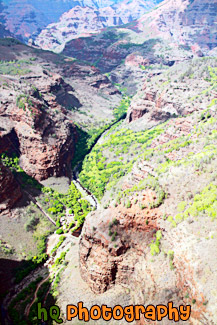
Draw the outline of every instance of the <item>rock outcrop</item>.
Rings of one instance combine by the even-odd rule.
[[[170,120],[162,133],[151,144],[150,154],[146,160],[142,158],[135,163],[130,173],[119,182],[120,198],[112,200],[108,205],[107,209],[95,211],[88,215],[82,231],[80,243],[80,267],[82,278],[86,281],[94,293],[101,293],[116,285],[120,284],[129,290],[134,304],[148,305],[165,304],[172,300],[175,306],[184,305],[191,305],[191,317],[185,324],[196,324],[202,323],[215,324],[217,315],[214,307],[217,274],[216,269],[216,258],[213,263],[213,256],[216,239],[213,235],[213,222],[207,213],[193,215],[193,210],[185,220],[178,221],[179,213],[174,220],[175,224],[171,225],[169,219],[178,213],[177,202],[182,202],[191,205],[193,191],[196,195],[211,181],[216,184],[212,174],[197,173],[198,169],[192,162],[188,164],[177,164],[183,159],[187,160],[193,149],[195,154],[201,153],[203,146],[203,138],[212,133],[214,126],[204,125],[205,134],[200,138],[195,130],[199,114],[195,112],[190,116]],[[148,177],[158,182],[160,187],[167,193],[157,208],[152,206],[156,199],[155,191],[142,185]],[[155,157],[162,157],[165,151],[166,159],[174,160],[167,172],[157,173],[157,167],[163,166],[162,160]],[[182,146],[173,150],[171,145],[186,136],[190,137],[189,145]],[[216,159],[210,165],[215,171]],[[139,324],[147,324],[147,320],[142,319]],[[212,117],[216,120],[216,114],[213,110]],[[132,187],[133,191],[124,192]],[[154,245],[155,252],[151,251]],[[169,324],[165,318],[165,324]]]
[[[180,1],[171,0],[169,1],[164,1],[157,7],[129,24],[109,30],[104,30],[98,34],[74,39],[66,43],[63,53],[69,56],[84,60],[96,65],[104,72],[109,72],[115,68],[124,64],[127,66],[132,65],[150,65],[157,62],[158,63],[171,66],[176,62],[184,61],[193,57],[215,56],[217,44],[215,19],[216,5],[216,1],[202,1],[198,0],[192,1],[178,0]]]
[[[20,165],[27,174],[40,181],[52,176],[71,176],[71,162],[74,155],[74,150],[78,137],[74,122],[78,122],[79,126],[90,125],[96,116],[94,127],[102,126],[102,122],[107,123],[113,119],[113,107],[119,103],[121,98],[119,91],[113,86],[107,77],[100,74],[97,68],[73,62],[50,52],[38,51],[28,47],[28,56],[26,46],[9,38],[0,45],[4,60],[8,57],[12,62],[3,61],[5,72],[0,83],[1,90],[0,101],[0,153],[7,151],[16,153],[20,158]]]
[[[41,32],[36,39],[35,42],[39,47],[57,52],[62,51],[66,43],[74,38],[83,37],[99,32],[103,29],[110,26],[117,26],[127,24],[140,17],[146,12],[153,8],[156,4],[156,1],[135,0],[131,1],[125,0],[109,7],[104,4],[102,8],[96,9],[96,6],[90,7],[83,7],[79,5],[64,13],[60,18],[59,22],[50,24],[44,29]]]
[[[75,35],[80,35],[81,25],[83,28],[84,32],[93,32],[107,26],[119,25],[136,19],[155,6],[158,1],[152,0],[147,1],[143,0],[136,0],[132,1],[126,0],[108,0],[104,1],[82,0],[75,1],[65,0],[54,0],[50,3],[46,1],[38,0],[24,0],[20,1],[14,0],[9,0],[0,2],[1,20],[7,30],[20,39],[25,41],[29,40],[32,42],[40,33],[39,42],[45,48],[47,45],[51,49],[59,46],[62,40],[63,44],[66,40],[70,39]],[[88,12],[88,17],[85,22],[83,15]],[[55,29],[62,27],[62,32]],[[55,34],[55,37],[52,37],[51,32]],[[73,17],[71,17],[70,13],[73,13]],[[67,19],[71,18],[71,23]]]
[[[160,37],[168,42],[168,44],[179,47],[186,46],[199,56],[203,55],[202,53],[208,54],[210,50],[211,50],[217,46],[217,42],[215,20],[215,15],[217,8],[217,4],[216,0],[209,1],[195,0],[171,0],[169,1],[165,1],[159,5],[159,7],[153,12],[147,14],[140,18],[135,26],[143,33],[144,38]]]
[[[1,142],[5,143],[4,148],[10,147],[10,149],[16,152],[20,152],[20,164],[26,173],[38,180],[42,180],[52,176],[60,176],[65,175],[70,176],[70,163],[73,156],[76,135],[74,126],[67,117],[64,106],[78,105],[79,101],[74,96],[69,94],[71,87],[64,83],[63,79],[58,75],[45,73],[39,76],[30,75],[27,77],[20,77],[20,89],[16,92],[17,96],[8,96],[9,92],[5,90],[2,94],[2,101],[1,112],[5,117],[1,117],[2,133]],[[27,80],[32,87],[26,85]],[[21,93],[23,89],[26,93]],[[18,141],[13,141],[16,137]],[[9,121],[7,125],[6,121]]]
[[[127,120],[129,123],[138,119],[139,119],[145,115],[147,123],[152,123],[161,121],[165,121],[169,118],[173,116],[177,116],[181,114],[185,114],[187,113],[185,109],[180,107],[178,102],[173,102],[175,103],[169,101],[160,94],[156,91],[150,90],[144,90],[144,95],[139,99],[134,100],[131,105],[127,115]]]
[[[105,211],[100,211],[90,214],[87,218],[82,232],[82,236],[80,244],[80,264],[82,277],[89,285],[94,292],[101,293],[108,289],[115,283],[127,284],[128,280],[133,274],[135,265],[143,254],[153,238],[153,234],[158,230],[156,221],[159,216],[158,209],[144,210],[142,213],[139,204],[133,204],[133,198],[129,198],[132,204],[130,210],[121,205],[116,208],[110,208]],[[143,198],[142,202],[147,204],[153,202],[154,193],[151,190],[140,194]]]
[[[19,185],[15,179],[11,171],[3,165],[0,160],[0,213],[7,209],[11,208],[21,197],[22,195],[21,190]]]
[[[215,93],[214,89],[210,91],[210,94],[206,93],[210,83],[209,79],[210,71],[215,67],[215,58],[211,59],[200,59],[194,60],[193,63],[189,62],[177,64],[171,68],[171,73],[169,77],[166,72],[162,72],[155,71],[151,72],[147,69],[146,76],[145,74],[146,79],[141,88],[133,98],[127,114],[127,122],[130,123],[134,121],[139,120],[149,127],[153,126],[170,118],[180,116],[191,114],[193,111],[202,110],[210,105],[210,99],[215,97]],[[202,96],[202,94],[206,94],[206,96]]]

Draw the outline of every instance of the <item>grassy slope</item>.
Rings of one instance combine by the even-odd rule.
[[[143,158],[152,166],[154,166],[155,172],[158,176],[164,178],[170,167],[175,166],[185,166],[193,164],[199,169],[204,161],[208,163],[213,160],[216,153],[216,140],[215,135],[216,121],[216,117],[213,111],[215,104],[214,98],[216,86],[216,76],[215,59],[204,58],[196,61],[192,61],[184,71],[178,66],[170,69],[157,79],[151,82],[163,91],[175,92],[173,88],[179,88],[181,82],[189,84],[188,100],[194,107],[201,106],[205,108],[201,112],[192,114],[192,120],[196,131],[177,138],[162,145],[151,147],[155,142],[156,138],[160,140],[162,134],[163,138],[168,128],[167,122],[149,130],[137,132],[130,129],[130,127],[121,123],[109,131],[101,142],[95,146],[90,154],[85,158],[80,176],[83,185],[90,189],[100,200],[105,193],[111,189],[114,191],[117,183],[121,183],[121,178],[130,172],[135,162]],[[168,159],[168,154],[175,153],[186,148],[190,150],[187,155],[174,160]],[[195,82],[204,83],[202,90],[198,88],[195,89]],[[117,198],[121,195],[116,192]],[[143,187],[147,186],[145,181]],[[161,83],[158,79],[162,79]],[[138,97],[140,93],[135,96]]]

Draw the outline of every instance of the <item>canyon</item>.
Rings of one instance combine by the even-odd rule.
[[[59,22],[48,25],[45,29],[43,29],[36,39],[34,43],[43,49],[49,49],[57,52],[61,52],[67,42],[75,38],[89,36],[92,34],[99,32],[107,27],[116,26],[127,24],[142,16],[146,12],[152,9],[156,5],[156,1],[145,1],[141,0],[127,1],[125,0],[109,7],[104,4],[103,8],[96,9],[95,7],[85,7],[77,6],[65,13],[60,17]]]
[[[101,295],[120,285],[129,288],[131,298],[134,305],[160,304],[164,301],[173,301],[175,305],[186,304],[192,304],[192,313],[188,324],[203,323],[215,324],[216,315],[212,308],[215,299],[209,285],[216,283],[216,263],[213,259],[213,250],[216,244],[216,239],[213,221],[208,216],[201,193],[213,185],[215,189],[212,203],[216,206],[216,160],[214,156],[214,151],[207,152],[203,150],[204,136],[216,132],[216,106],[210,109],[213,121],[198,122],[202,117],[203,107],[210,106],[201,95],[197,103],[189,102],[189,109],[187,100],[189,93],[196,90],[194,83],[201,75],[200,64],[191,67],[194,74],[194,80],[190,81],[187,73],[181,83],[179,77],[183,77],[182,63],[179,70],[178,66],[171,69],[173,78],[163,89],[163,75],[153,77],[150,86],[145,85],[132,100],[126,123],[122,125],[125,134],[130,134],[128,130],[134,130],[151,128],[152,130],[163,121],[168,120],[168,115],[161,114],[170,103],[170,112],[176,116],[172,118],[163,126],[162,133],[153,140],[148,150],[137,159],[129,173],[120,179],[110,190],[108,185],[102,200],[104,209],[88,214],[81,235],[79,255],[81,275],[84,280],[95,293]],[[103,148],[110,139],[117,137],[112,133],[102,140],[102,147],[95,150],[102,153],[101,159],[107,155]],[[198,194],[198,204],[202,204],[205,210],[191,211],[191,207],[196,206]],[[166,87],[174,96],[173,101],[169,99]],[[160,94],[153,90],[155,81]],[[209,161],[204,158],[211,153],[212,157]],[[176,105],[178,112],[173,110],[171,104]],[[167,94],[167,101],[163,100],[162,95]],[[199,95],[203,93],[203,89],[197,89]],[[178,98],[184,105],[183,109],[179,104]],[[185,93],[182,85],[188,85]],[[146,324],[145,319],[141,319],[141,324]],[[206,90],[208,85],[200,85]],[[120,161],[117,153],[115,160]],[[160,88],[158,79],[162,79]],[[133,154],[129,151],[127,158]],[[164,324],[170,324],[165,319]],[[183,102],[184,95],[187,99]],[[175,79],[179,85],[176,91],[177,85]],[[209,242],[211,236],[213,241]],[[215,92],[213,88],[213,97]]]
[[[170,66],[177,62],[188,60],[193,57],[212,56],[216,56],[216,27],[214,23],[216,7],[216,1],[210,2],[198,1],[181,1],[164,1],[149,13],[145,14],[140,18],[127,25],[106,30],[96,35],[92,35],[72,40],[66,43],[62,53],[66,55],[81,59],[97,66],[104,72],[112,72],[113,76],[118,68],[116,75],[121,73],[123,82],[124,71],[129,71],[129,64],[136,66],[140,65],[163,64]]]
[[[30,56],[35,54],[32,48],[32,53],[24,54],[27,47],[8,39],[6,43],[1,45],[2,59],[4,55],[13,60],[3,67],[4,73],[1,78],[1,101],[0,118],[1,124],[0,153],[7,152],[16,152],[20,158],[20,166],[28,175],[40,181],[52,176],[71,176],[71,161],[74,155],[75,147],[78,137],[74,123],[78,120],[81,125],[90,120],[90,116],[81,114],[90,104],[90,100],[85,95],[81,85],[92,92],[92,99],[95,103],[95,112],[91,111],[92,116],[97,115],[96,120],[102,123],[100,108],[104,118],[107,114],[107,121],[112,121],[112,113],[110,109],[111,102],[116,103],[120,101],[119,91],[113,87],[108,79],[100,74],[97,69],[65,61],[61,62],[61,68],[54,55],[48,59],[43,52],[36,58]],[[109,96],[108,101],[101,97],[101,93]],[[20,75],[16,76],[17,68]],[[22,55],[22,60],[16,60]],[[9,67],[14,65],[11,72]],[[68,81],[64,82],[63,75]],[[53,68],[50,73],[50,64]]]
[[[47,306],[52,302],[60,307],[65,324],[64,312],[67,304],[82,300],[88,308],[94,304],[123,305],[167,304],[171,300],[175,306],[191,304],[191,318],[185,324],[217,324],[216,298],[217,270],[216,260],[217,176],[216,172],[217,108],[216,28],[215,23],[216,1],[200,1],[169,0],[161,2],[154,10],[150,1],[150,12],[129,23],[129,14],[124,13],[127,25],[110,27],[102,25],[101,12],[111,21],[115,10],[129,2],[95,2],[78,2],[71,9],[67,0],[61,8],[65,10],[54,17],[59,23],[50,22],[49,28],[41,23],[41,41],[50,49],[60,45],[62,52],[59,54],[41,49],[34,45],[28,46],[11,37],[0,39],[0,102],[0,229],[0,253],[2,263],[9,262],[9,275],[15,261],[20,265],[7,281],[8,290],[2,300],[2,308],[8,312],[3,320],[8,324],[12,321],[17,324],[28,321],[34,324],[36,309],[36,298]],[[81,23],[85,30],[86,16],[94,28],[98,18],[100,23],[94,34],[88,33],[79,37],[70,25],[76,16],[83,17]],[[62,27],[67,20],[69,35],[63,35]],[[142,317],[133,323],[142,325],[150,322]],[[171,323],[166,317],[161,323],[167,325]],[[108,6],[114,10],[109,16]],[[70,323],[77,324],[77,318]],[[49,39],[55,29],[56,34]],[[124,319],[118,324],[126,324]],[[100,319],[97,324],[105,324]],[[6,277],[3,269],[0,274]],[[27,1],[33,6],[34,1]]]
[[[146,1],[144,0],[133,0],[135,1],[123,0],[94,1],[90,0],[79,1],[59,0],[46,1],[38,0],[24,0],[20,1],[14,0],[2,0],[0,3],[0,20],[8,31],[17,38],[26,42],[37,39],[37,43],[43,48],[55,49],[60,45],[60,41],[63,45],[68,40],[80,35],[82,27],[85,33],[98,31],[107,26],[120,25],[131,21],[138,18],[144,13],[153,8],[159,1],[153,0]]]

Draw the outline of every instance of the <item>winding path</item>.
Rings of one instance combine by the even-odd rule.
[[[79,179],[78,174],[79,167],[82,162],[80,160],[73,170],[72,175],[72,180],[77,188],[90,203],[96,210],[100,209],[100,204],[96,197],[87,189],[82,185]],[[43,266],[41,266],[32,272],[18,285],[15,290],[15,287],[12,294],[12,292],[7,296],[5,301],[3,306],[1,307],[6,311],[9,304],[12,300],[27,284],[31,282],[32,276],[37,274],[41,269],[42,271]],[[34,297],[32,301],[26,308],[25,313],[26,317],[28,317],[30,312],[31,308],[36,300],[38,291],[43,284],[50,278],[50,274],[46,278],[42,279],[40,283],[38,284],[36,289],[34,293]],[[34,202],[38,207],[43,214],[49,219],[49,221],[56,225],[55,221],[46,213],[43,208],[33,196],[29,193],[25,191],[30,200]],[[120,121],[116,121],[99,136],[95,142],[91,147],[89,153],[97,143],[102,141],[102,137],[107,133],[111,126]],[[44,266],[54,259],[51,255],[50,258],[45,262]],[[72,237],[71,233],[65,233],[64,236],[67,237]],[[48,294],[50,290],[47,291],[46,298]],[[62,245],[58,248],[60,249]]]
[[[85,197],[89,202],[96,210],[100,208],[100,205],[96,197],[87,189],[82,185],[80,181],[75,172],[73,172],[73,182],[77,188]]]
[[[49,275],[38,284],[35,292],[34,295],[33,302],[32,300],[31,304],[27,305],[27,307],[25,313],[26,317],[28,317],[30,312],[30,310],[34,303],[37,298],[37,295],[38,291],[42,285],[44,283],[49,279],[50,275]]]
[[[100,209],[100,204],[96,197],[95,197],[93,193],[92,193],[82,185],[79,179],[79,167],[81,166],[82,162],[83,161],[79,161],[74,168],[72,172],[72,179],[78,190],[84,194],[86,194],[86,198],[90,203],[91,205],[95,207],[96,211],[98,209]],[[96,144],[101,144],[102,142],[102,137],[106,135],[112,126],[113,126],[121,120],[118,120],[113,123],[107,128],[104,131],[96,140],[91,146],[87,154],[88,155]]]

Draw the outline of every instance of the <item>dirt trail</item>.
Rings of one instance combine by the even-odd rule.
[[[46,266],[53,261],[53,256],[50,256],[43,266],[42,266],[35,270],[22,281],[6,298],[4,302],[4,304],[5,310],[16,295],[23,290],[23,288],[27,286],[27,284],[31,283],[32,277],[34,275],[38,274],[40,269],[41,271],[43,267],[44,266]],[[100,205],[96,197],[87,189],[81,184],[78,176],[79,172],[78,173],[80,163],[82,162],[79,162],[74,169],[72,173],[73,179],[73,181],[77,188],[82,194],[86,196],[86,198],[95,209],[100,209]],[[38,291],[43,284],[44,283],[50,278],[50,274],[46,278],[42,279],[42,281],[38,284],[36,289],[34,293],[34,297],[31,303],[32,304],[27,305],[25,312],[25,316],[28,318],[30,311],[30,310],[32,306],[36,300]],[[38,207],[43,214],[49,219],[49,221],[56,225],[55,221],[46,213],[43,208],[33,196],[29,193],[25,191],[30,200],[34,202]],[[95,144],[107,133],[110,128],[106,130],[105,130],[97,140],[92,146],[90,150],[91,151]],[[72,238],[76,239],[69,233],[65,233],[64,236]],[[50,290],[50,289],[49,289],[46,295],[46,298]],[[118,122],[114,122],[110,127],[116,123]],[[60,250],[61,248],[62,244],[59,248]]]
[[[26,195],[27,194],[31,201],[35,203],[43,214],[48,218],[50,222],[52,222],[55,226],[56,224],[56,222],[45,212],[43,208],[33,196],[25,191]]]
[[[33,300],[31,304],[27,305],[27,307],[25,313],[26,317],[30,316],[29,315],[30,310],[34,303],[37,298],[37,295],[38,291],[43,283],[44,283],[49,279],[50,275],[48,276],[40,282],[37,286],[36,291],[35,291]]]

